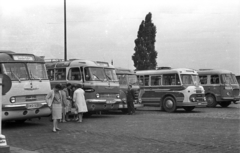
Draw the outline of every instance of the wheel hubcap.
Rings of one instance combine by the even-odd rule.
[[[213,98],[212,97],[208,97],[207,100],[208,104],[212,104],[213,102]]]
[[[172,108],[173,106],[173,101],[171,100],[167,100],[166,103],[166,107],[168,108]]]

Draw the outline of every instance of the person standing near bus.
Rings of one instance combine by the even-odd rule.
[[[67,83],[67,85],[63,90],[63,100],[64,98],[63,102],[64,100],[63,107],[63,113],[62,111],[63,117],[62,122],[66,122],[66,119],[68,119],[66,115],[70,110],[71,112],[71,103],[72,97],[71,99],[70,93],[72,92],[71,89],[71,84],[69,83]]]
[[[53,125],[53,132],[59,131],[61,130],[58,126],[58,120],[62,119],[62,106],[63,100],[62,95],[60,90],[62,89],[61,85],[59,84],[57,84],[52,91],[50,91],[46,97],[46,102],[47,100],[48,105],[51,109],[52,113]]]
[[[86,92],[82,89],[82,85],[78,84],[76,87],[76,91],[75,89],[73,96],[73,101],[76,107],[77,107],[78,113],[78,118],[79,118],[78,122],[82,122],[83,113],[86,112],[88,112],[86,103],[84,93]]]
[[[126,95],[127,95],[127,100],[128,114],[131,115],[135,113],[135,110],[133,102],[134,102],[135,96],[134,90],[132,89],[132,85],[129,85],[128,88]]]

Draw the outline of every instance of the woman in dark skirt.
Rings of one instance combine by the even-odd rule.
[[[59,131],[62,129],[58,128],[58,120],[62,119],[62,105],[63,101],[62,99],[62,95],[60,91],[61,89],[61,85],[59,84],[57,84],[51,92],[46,96],[46,100],[48,103],[48,104],[52,111],[53,127],[53,132]]]

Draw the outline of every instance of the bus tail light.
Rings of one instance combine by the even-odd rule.
[[[15,97],[11,97],[10,100],[11,103],[15,103],[16,102],[16,98]]]

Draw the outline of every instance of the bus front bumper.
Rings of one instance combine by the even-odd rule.
[[[2,105],[2,109],[3,111],[16,110],[28,110],[35,109],[39,109],[43,108],[48,107],[48,104],[45,102],[38,102],[34,101],[36,102],[24,103],[18,103],[8,104],[4,104]]]
[[[104,99],[87,99],[86,101],[87,103],[96,104],[114,104],[119,103],[122,101],[119,99],[110,99],[112,100]]]
[[[126,103],[120,103],[119,105],[119,109],[123,109],[128,108]],[[134,103],[134,108],[140,108],[144,106],[143,104],[138,103]]]

